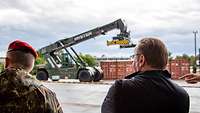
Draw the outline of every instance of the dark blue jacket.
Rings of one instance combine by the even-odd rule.
[[[101,113],[105,113],[188,113],[189,111],[189,97],[186,91],[181,87],[171,81],[169,77],[172,76],[166,71],[145,71],[147,72],[139,73],[134,73],[128,76],[126,80],[118,80],[113,84],[109,90],[107,95],[102,105]]]

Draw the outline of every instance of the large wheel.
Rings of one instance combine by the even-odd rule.
[[[89,71],[91,70],[83,69],[79,71],[78,74],[78,78],[80,82],[91,82],[93,79],[93,74]]]
[[[38,70],[36,74],[36,78],[39,80],[48,80],[48,73],[44,70]]]
[[[94,80],[92,81],[96,82],[100,81],[103,77],[103,72],[101,68],[95,68]]]

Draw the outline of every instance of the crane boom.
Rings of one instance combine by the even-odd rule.
[[[85,32],[74,36],[70,38],[67,38],[57,41],[54,43],[40,49],[39,52],[43,54],[61,50],[61,49],[69,47],[79,43],[90,39],[100,35],[103,35],[108,32],[114,29],[118,29],[120,30],[120,34],[122,34],[127,37],[123,37],[129,39],[129,32],[127,32],[127,27],[125,23],[120,19],[117,20],[108,24],[104,25],[100,27],[95,28],[91,30]],[[61,42],[63,45],[63,46],[59,43]]]

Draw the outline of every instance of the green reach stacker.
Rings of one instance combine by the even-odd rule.
[[[39,80],[48,80],[48,77],[49,78],[56,81],[57,80],[66,78],[66,77],[70,79],[78,79],[82,82],[89,82],[93,81],[95,82],[101,80],[103,77],[103,72],[101,68],[99,67],[91,67],[86,64],[78,55],[74,49],[73,50],[72,46],[85,41],[96,37],[101,35],[105,35],[108,32],[115,29],[119,29],[121,31],[120,32],[117,36],[113,37],[113,42],[118,42],[123,41],[127,43],[115,43],[121,46],[119,47],[121,48],[134,47],[135,45],[136,44],[132,44],[129,36],[130,32],[127,31],[127,27],[124,22],[120,19],[117,20],[108,24],[104,25],[74,36],[69,38],[62,39],[55,42],[38,50],[39,53],[44,57],[47,62],[45,65],[36,65],[36,78]]]

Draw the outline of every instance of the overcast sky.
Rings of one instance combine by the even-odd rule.
[[[169,51],[171,51],[173,55],[181,55],[185,53],[190,55],[194,54],[194,37],[193,30],[198,30],[199,34],[197,34],[197,47],[200,48],[200,1],[198,0],[0,0],[0,56],[4,56],[8,43],[16,39],[20,39],[28,42],[37,49],[43,47],[60,39],[70,37],[91,29],[108,23],[120,18],[125,20],[131,33],[132,42],[136,42],[145,36],[157,36],[165,43]],[[133,49],[121,49],[117,46],[106,47],[106,40],[111,40],[111,38],[115,33],[111,32],[104,36],[100,36],[90,40],[81,43],[75,46],[78,53],[91,54],[99,57],[103,55],[110,57],[128,57],[133,54]]]

